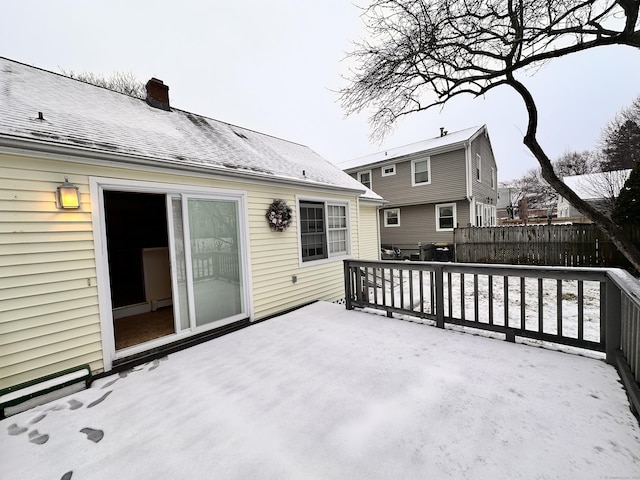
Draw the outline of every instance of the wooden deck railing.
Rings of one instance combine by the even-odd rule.
[[[423,262],[344,260],[345,296],[347,309],[368,308],[386,311],[387,315],[399,314],[425,319],[444,329],[445,323],[503,333],[510,342],[519,337],[603,352],[607,362],[617,367],[634,409],[640,410],[640,290],[637,281],[625,271],[617,269],[550,267]]]
[[[194,280],[215,279],[223,279],[229,281],[239,281],[240,274],[239,267],[239,259],[237,253],[219,252],[201,252],[192,255],[192,265]]]

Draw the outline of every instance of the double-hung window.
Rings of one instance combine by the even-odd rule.
[[[302,262],[306,262],[329,258],[333,256],[347,255],[349,251],[350,240],[348,212],[347,204],[300,200],[299,205],[299,221],[301,256]]]
[[[476,180],[479,182],[481,182],[482,175],[481,166],[481,156],[478,154],[476,154]]]
[[[456,224],[456,206],[455,202],[450,204],[440,204],[435,206],[436,227],[436,231],[453,231]]]
[[[327,204],[328,222],[329,250],[330,255],[347,253],[348,229],[346,207],[345,205],[337,205]]]
[[[368,171],[358,172],[358,181],[371,190],[372,186],[371,177],[371,172],[370,170]]]
[[[481,203],[476,203],[476,226],[479,227],[483,227],[484,225],[484,205]]]
[[[300,202],[300,237],[303,261],[307,261],[325,258],[327,257],[326,234],[324,214],[324,203],[320,202]]]
[[[388,209],[384,210],[384,227],[400,227],[400,211],[399,207],[394,209]]]
[[[411,162],[412,182],[412,186],[423,185],[431,183],[430,169],[430,157],[425,159],[414,160]]]

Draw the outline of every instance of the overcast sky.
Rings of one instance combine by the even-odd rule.
[[[515,178],[538,164],[521,143],[527,120],[522,102],[506,87],[499,88],[483,99],[461,98],[444,109],[415,114],[402,119],[383,144],[371,143],[366,115],[345,118],[334,91],[345,85],[341,75],[348,72],[344,58],[352,43],[363,35],[360,13],[351,0],[249,0],[234,2],[191,0],[172,1],[124,0],[3,0],[0,21],[0,56],[57,72],[61,69],[109,75],[116,71],[130,71],[144,82],[154,75],[169,85],[171,106],[307,145],[334,163],[437,136],[441,126],[453,131],[487,123],[498,166],[499,181]],[[524,80],[537,98],[540,114],[540,142],[553,160],[567,151],[593,149],[606,122],[640,95],[640,51],[629,48],[611,47],[555,60]]]

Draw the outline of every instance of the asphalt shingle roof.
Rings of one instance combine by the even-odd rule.
[[[309,148],[305,146],[175,108],[168,111],[152,107],[143,100],[82,82],[71,78],[0,57],[0,145],[3,139],[23,140],[113,155],[118,158],[144,159],[179,168],[199,167],[222,173],[243,173],[286,181],[305,182],[312,185],[363,191],[366,198],[381,199],[375,193],[368,191],[358,182]]]

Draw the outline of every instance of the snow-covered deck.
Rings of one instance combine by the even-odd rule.
[[[0,421],[0,472],[3,478],[64,478],[112,479],[117,478],[315,479],[536,478],[634,478],[640,475],[640,430],[614,368],[603,361],[394,319],[324,303],[319,303],[185,350],[127,373],[97,380],[90,389]]]

